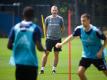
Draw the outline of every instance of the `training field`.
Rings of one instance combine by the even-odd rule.
[[[53,61],[53,53],[50,53],[47,64],[45,70],[45,74],[39,74],[38,79],[39,80],[69,80],[68,75],[68,44],[67,44],[62,47],[62,51],[59,56],[59,63],[57,68],[57,72],[56,74],[52,74],[51,70]],[[9,60],[11,53],[11,51],[7,49],[7,39],[5,38],[0,38],[0,80],[15,80],[14,74],[15,70],[15,67],[9,65]],[[79,79],[76,72],[77,72],[78,64],[79,60],[81,56],[81,52],[82,48],[81,43],[79,39],[76,39],[72,41],[71,44],[71,55],[72,67],[71,74],[72,80],[79,80]],[[103,72],[99,72],[92,64],[91,67],[87,70],[86,75],[87,73],[88,80],[107,80],[107,76],[106,78],[102,73]],[[38,54],[39,65],[39,69],[40,71],[41,63],[42,54],[44,54],[37,51],[38,52],[37,56]],[[43,42],[44,44],[44,40],[43,38]],[[107,57],[106,55],[106,59],[107,61]]]

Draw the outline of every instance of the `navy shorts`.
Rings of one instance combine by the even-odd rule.
[[[37,80],[38,71],[38,67],[33,66],[29,66],[16,64],[16,73],[15,71],[16,80]]]
[[[54,49],[54,51],[61,51],[61,48],[57,48],[55,47],[56,43],[61,43],[61,39],[57,40],[46,39],[46,50],[51,52],[53,47]]]
[[[85,58],[81,58],[79,65],[80,66],[82,66],[86,68],[86,69],[92,64],[99,70],[107,70],[107,68],[106,61],[103,59],[95,59]]]

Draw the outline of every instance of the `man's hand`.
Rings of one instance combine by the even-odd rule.
[[[54,46],[57,48],[61,48],[62,46],[62,44],[60,43],[58,43]]]
[[[100,50],[97,54],[97,56],[99,59],[102,58],[102,51]]]

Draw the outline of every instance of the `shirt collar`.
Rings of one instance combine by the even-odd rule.
[[[31,22],[33,21],[29,21],[23,20],[21,23],[22,26],[27,26],[33,23]]]
[[[90,27],[88,31],[87,32],[91,30],[92,28],[92,24],[90,24]],[[85,30],[84,26],[83,29]]]

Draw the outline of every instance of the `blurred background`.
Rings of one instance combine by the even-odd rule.
[[[66,28],[64,35],[65,36],[67,36],[68,20],[68,13],[69,9],[71,11],[70,15],[72,16],[70,16],[71,22],[70,20],[71,24],[70,22],[71,27],[71,31],[73,31],[76,26],[79,25],[80,25],[80,18],[81,14],[86,12],[90,14],[91,16],[91,20],[93,25],[97,26],[102,30],[104,31],[107,30],[107,0],[0,0],[0,37],[7,37],[10,31],[10,30],[14,25],[22,20],[22,13],[23,7],[30,5],[34,7],[35,11],[35,17],[34,22],[40,26],[42,27],[42,20],[41,16],[42,14],[44,18],[50,14],[50,9],[52,5],[54,5],[58,6],[59,10],[59,15],[60,15],[64,18],[65,24],[65,30]]]

